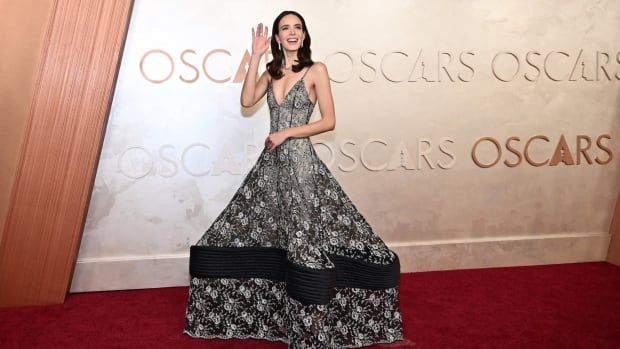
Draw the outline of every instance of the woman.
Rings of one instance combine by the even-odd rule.
[[[326,65],[311,60],[310,37],[303,17],[294,11],[285,11],[274,20],[272,37],[268,37],[268,29],[259,24],[252,32],[252,55],[241,94],[241,104],[245,107],[254,106],[266,93],[270,114],[270,133],[265,141],[265,148],[228,205],[189,253],[191,281],[184,334],[201,338],[256,338],[287,342],[291,348],[353,348],[378,343],[387,343],[402,339],[402,326],[398,296],[399,265],[398,258],[373,231],[316,153],[308,137],[334,129],[335,112]],[[270,45],[273,58],[267,65],[267,70],[257,79],[259,61]],[[316,102],[320,108],[321,120],[308,123]]]

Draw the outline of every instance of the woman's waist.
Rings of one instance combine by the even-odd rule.
[[[287,139],[277,147],[279,151],[278,152],[282,154],[306,154],[311,151],[312,145],[311,141],[309,137],[291,137]]]
[[[310,117],[302,117],[284,118],[280,118],[272,116],[270,122],[270,129],[273,131],[279,131],[284,129],[293,127],[302,126],[308,124]]]

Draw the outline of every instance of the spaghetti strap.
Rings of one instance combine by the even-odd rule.
[[[301,80],[302,79],[305,78],[306,74],[308,73],[312,66],[311,66],[309,67],[308,67],[302,76]]]

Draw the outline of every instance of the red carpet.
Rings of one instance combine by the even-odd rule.
[[[571,348],[620,348],[620,267],[601,262],[541,266],[482,269],[403,274],[400,287],[406,342],[399,344],[374,346],[369,348]],[[245,348],[286,348],[285,344],[264,341],[218,340],[198,340],[182,335],[187,287],[161,289],[71,294],[64,305],[36,307],[0,309],[0,348]]]

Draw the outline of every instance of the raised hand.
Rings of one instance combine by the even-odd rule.
[[[252,27],[252,55],[261,55],[265,53],[268,49],[270,45],[271,36],[268,36],[268,28],[261,23],[258,23],[256,30]]]

